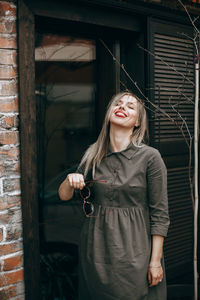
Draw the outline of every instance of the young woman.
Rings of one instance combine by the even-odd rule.
[[[79,190],[84,202],[84,210],[88,218],[86,218],[81,232],[80,245],[80,300],[166,300],[166,284],[163,260],[163,241],[169,225],[167,191],[167,179],[166,168],[158,150],[143,143],[147,127],[146,111],[141,100],[131,93],[123,92],[113,97],[109,105],[101,132],[96,142],[89,147],[84,156],[76,173],[69,174],[59,188],[59,195],[62,200],[68,200],[72,198],[75,190]],[[91,188],[88,184],[88,180],[95,182]]]

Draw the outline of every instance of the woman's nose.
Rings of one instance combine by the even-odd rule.
[[[120,104],[120,108],[124,109],[125,105],[126,104],[122,103]]]

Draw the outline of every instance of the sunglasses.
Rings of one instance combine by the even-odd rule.
[[[86,184],[82,190],[80,190],[80,195],[83,200],[83,210],[87,218],[88,217],[95,217],[97,216],[93,216],[94,212],[94,206],[92,202],[87,200],[90,198],[91,194],[90,186],[91,187],[96,182],[106,182],[106,180],[90,180],[92,181],[87,181]]]

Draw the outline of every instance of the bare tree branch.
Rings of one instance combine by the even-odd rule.
[[[149,54],[155,58],[159,59],[161,62],[167,66],[168,66],[168,68],[172,70],[177,74],[184,78],[186,80],[191,84],[193,85],[191,86],[194,86],[194,82],[193,82],[189,79],[182,73],[177,70],[174,66],[172,66],[163,59],[158,55],[156,55],[147,49],[143,48],[139,43],[138,46],[138,47]]]

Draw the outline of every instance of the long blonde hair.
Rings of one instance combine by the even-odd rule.
[[[138,120],[139,126],[133,128],[132,142],[135,146],[140,147],[144,141],[145,135],[147,132],[147,116],[145,108],[143,103],[137,96],[130,92],[122,92],[113,96],[108,105],[107,110],[102,128],[100,133],[96,142],[89,146],[84,155],[80,163],[79,167],[85,164],[84,176],[86,176],[90,167],[92,167],[92,173],[94,177],[96,166],[99,166],[103,157],[108,153],[109,142],[110,138],[109,136],[110,122],[109,122],[112,109],[113,105],[115,105],[123,96],[127,95],[136,98],[138,102]]]

